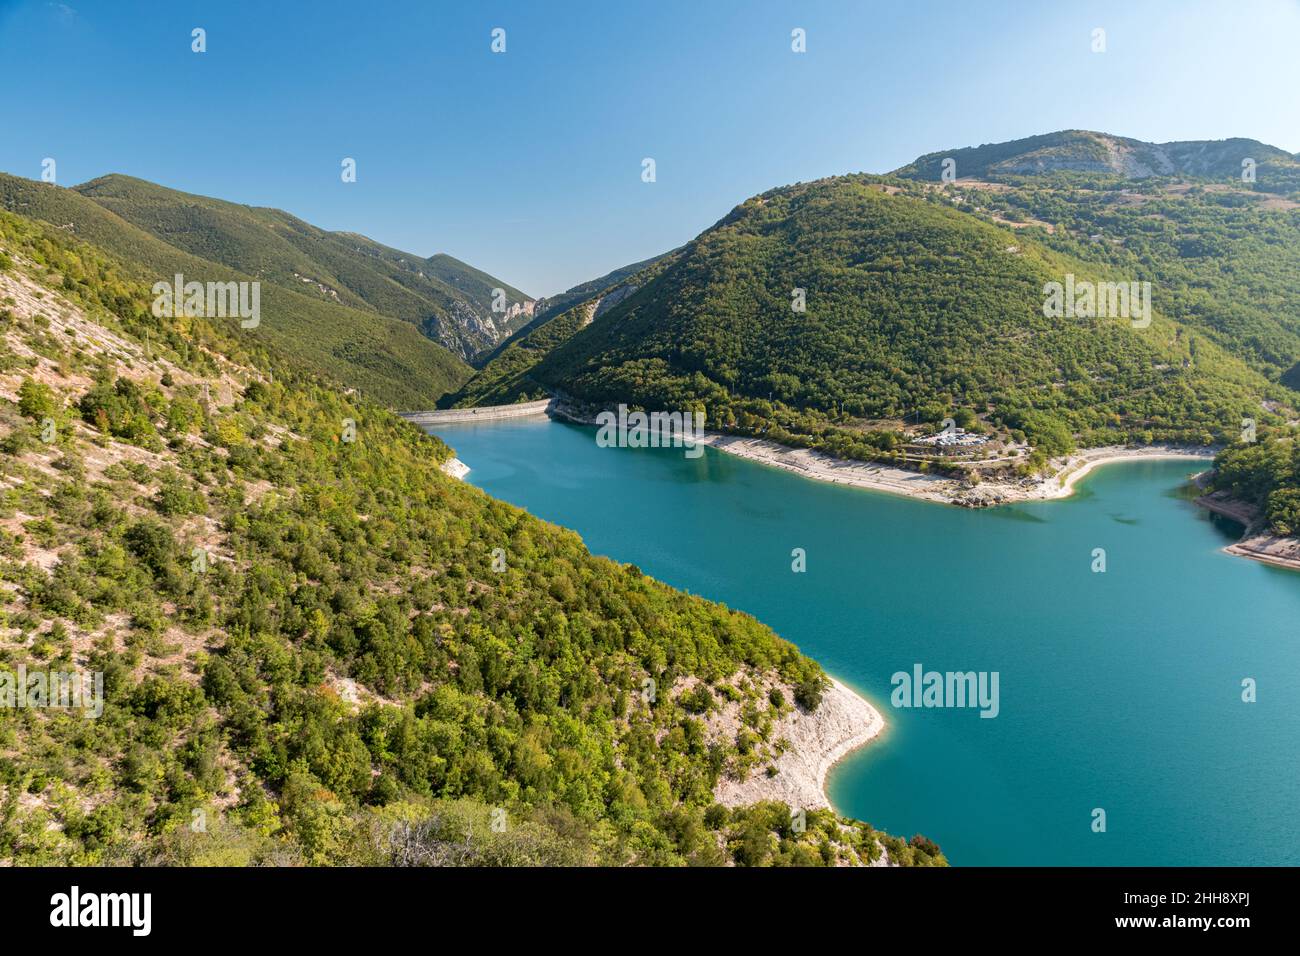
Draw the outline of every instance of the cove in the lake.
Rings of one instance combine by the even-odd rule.
[[[904,837],[920,832],[937,841],[953,864],[1141,865],[1300,864],[1300,574],[1223,554],[1241,529],[1196,507],[1180,489],[1196,462],[1148,461],[1110,465],[1088,476],[1071,499],[972,511],[819,483],[710,450],[694,461],[675,449],[597,448],[594,430],[538,418],[436,428],[471,470],[467,479],[489,493],[581,534],[591,551],[633,564],[669,584],[752,613],[877,704],[889,725],[880,739],[837,764],[827,788],[837,810]],[[891,675],[919,665],[939,672],[998,672],[1000,701],[996,719],[981,718],[978,707],[891,707]],[[1240,684],[1247,676],[1258,681],[1258,702],[1243,703]],[[807,572],[791,572],[794,548],[806,550]],[[1096,808],[1106,811],[1106,832],[1092,831]],[[1106,572],[1093,572],[1097,548],[1105,549]]]

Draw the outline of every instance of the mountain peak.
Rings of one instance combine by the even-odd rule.
[[[1285,151],[1253,139],[1195,140],[1154,143],[1097,131],[1070,129],[1003,142],[929,153],[894,172],[907,178],[941,180],[947,159],[952,161],[957,178],[984,178],[992,176],[1043,175],[1061,171],[1116,175],[1135,180],[1155,176],[1183,176],[1217,179],[1241,177],[1244,161],[1252,159],[1257,166],[1296,167],[1296,158]]]

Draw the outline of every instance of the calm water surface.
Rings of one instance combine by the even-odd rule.
[[[469,467],[469,482],[544,519],[578,530],[592,551],[634,564],[675,586],[752,613],[875,702],[890,724],[883,738],[840,763],[830,777],[830,797],[838,810],[901,836],[922,832],[938,842],[954,864],[1300,864],[1300,575],[1221,553],[1241,530],[1198,509],[1178,491],[1195,461],[1133,462],[1098,469],[1067,500],[970,511],[816,482],[706,449],[703,458],[688,460],[680,450],[597,448],[592,430],[539,418],[436,428]],[[890,706],[891,675],[917,664],[938,671],[998,671],[1001,713],[983,720],[974,709],[898,709]],[[1258,702],[1241,702],[1241,680],[1258,680]],[[793,548],[807,550],[807,573],[791,573]],[[1107,833],[1091,832],[1093,808],[1106,810]],[[1092,573],[1094,548],[1106,549],[1107,573]]]

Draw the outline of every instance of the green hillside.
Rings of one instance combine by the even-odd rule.
[[[73,188],[78,192],[173,246],[297,292],[360,309],[369,309],[417,325],[427,336],[467,360],[498,343],[530,319],[526,312],[508,315],[508,308],[531,300],[522,292],[449,256],[439,254],[426,259],[391,248],[354,233],[324,231],[279,209],[253,207],[181,192],[127,176],[108,175]],[[494,312],[492,289],[503,289],[502,312]]]
[[[815,713],[827,685],[820,667],[752,617],[673,590],[631,567],[590,555],[578,537],[442,474],[451,450],[366,397],[334,387],[298,354],[217,321],[153,316],[151,290],[105,254],[52,226],[0,211],[0,670],[101,672],[103,710],[94,719],[48,707],[0,707],[0,863],[37,865],[158,864],[539,865],[590,864],[829,865],[889,859],[903,865],[945,862],[924,837],[908,843],[818,809],[796,828],[788,806],[766,802],[730,809],[713,802],[720,777],[765,776],[781,745],[772,727],[799,706]]]
[[[526,294],[504,282],[445,253],[438,253],[423,260],[421,271],[454,289],[478,308],[486,312],[491,310],[494,290],[499,288],[505,292],[507,305],[512,305],[532,300]],[[526,323],[529,317],[522,314],[502,323],[510,332],[516,331]]]
[[[985,221],[935,186],[859,174],[777,189],[749,200],[692,243],[657,279],[554,351],[530,373],[535,380],[597,404],[627,402],[651,408],[703,407],[711,426],[867,458],[893,454],[904,427],[965,413],[997,431],[1023,433],[1042,453],[1057,454],[1073,446],[1160,440],[1212,443],[1237,432],[1242,414],[1260,415],[1261,399],[1287,403],[1295,398],[1200,331],[1169,317],[1178,302],[1149,270],[1071,256],[1003,223]],[[1153,280],[1154,315],[1149,328],[1136,328],[1124,318],[1045,318],[1044,285],[1072,273],[1082,279]],[[805,289],[806,312],[791,308],[795,289]]]
[[[445,392],[454,390],[470,377],[471,370],[458,358],[428,339],[410,323],[385,316],[367,308],[353,308],[298,291],[292,291],[263,278],[261,301],[262,320],[258,328],[243,331],[252,341],[263,341],[298,357],[335,381],[363,389],[366,394],[394,408],[429,408]],[[197,281],[250,281],[259,277],[256,271],[246,273],[214,260],[203,258],[165,242],[77,192],[0,173],[0,208],[48,222],[72,235],[88,240],[123,260],[134,277],[148,283],[171,280],[176,273]]]
[[[1300,288],[1294,280],[1300,273],[1300,201],[1272,195],[1244,184],[1168,178],[1138,183],[1112,176],[1057,173],[1043,176],[999,177],[990,188],[959,184],[943,188],[970,214],[986,221],[1015,223],[1020,236],[1096,267],[1149,276],[1157,288],[1161,309],[1185,327],[1244,360],[1266,377],[1294,388],[1300,383],[1294,370],[1300,359]]]

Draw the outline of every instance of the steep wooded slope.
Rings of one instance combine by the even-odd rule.
[[[363,389],[366,394],[395,408],[428,408],[441,395],[458,387],[473,374],[464,362],[420,333],[412,324],[367,310],[351,308],[264,281],[261,290],[261,322],[251,335],[299,357],[336,382]],[[0,208],[46,222],[71,235],[94,243],[124,262],[124,268],[136,279],[150,286],[157,281],[171,282],[176,274],[201,282],[259,281],[256,276],[195,255],[164,242],[73,190],[0,174]]]
[[[92,716],[39,706],[0,708],[0,862],[35,864],[166,863],[472,864],[869,862],[886,850],[897,863],[942,862],[929,842],[904,843],[825,811],[811,812],[804,831],[791,827],[790,808],[763,803],[731,810],[713,803],[719,775],[763,773],[774,754],[773,722],[794,706],[816,708],[826,684],[819,666],[751,617],[665,587],[630,567],[591,556],[577,537],[442,474],[450,449],[366,398],[324,382],[314,368],[230,323],[153,316],[149,289],[102,252],[44,224],[0,211],[0,671],[102,673],[102,713]],[[730,713],[735,733],[709,732],[708,717]]]

